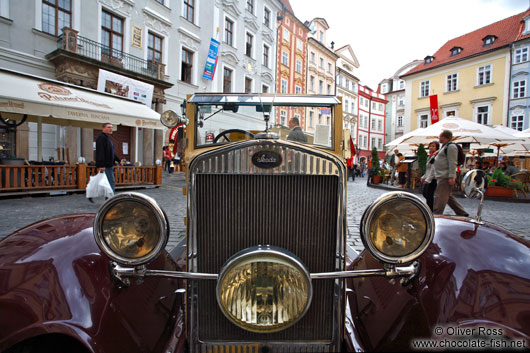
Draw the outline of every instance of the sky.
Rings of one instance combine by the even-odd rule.
[[[530,0],[346,0],[290,0],[295,16],[302,22],[309,21],[317,17],[323,17],[330,27],[326,34],[327,46],[334,40],[336,49],[348,44],[352,47],[360,65],[354,75],[364,84],[375,90],[381,80],[391,77],[403,66],[414,60],[423,60],[427,55],[432,55],[449,40],[524,11],[529,8]]]

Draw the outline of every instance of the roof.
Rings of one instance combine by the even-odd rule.
[[[290,13],[294,15],[294,12],[290,3],[289,0],[279,0],[285,7]]]
[[[459,61],[489,52],[503,48],[516,40],[521,29],[521,22],[526,15],[530,14],[530,10],[526,11],[481,28],[472,32],[450,40],[443,45],[434,55],[426,57],[435,57],[430,64],[421,63],[400,77],[402,77],[428,70]],[[490,45],[484,45],[483,39],[489,36],[494,36],[498,38]],[[451,50],[456,47],[462,48],[461,52],[455,56],[451,56]]]
[[[530,17],[530,9],[527,10],[527,11],[523,13],[521,27],[520,25],[520,30],[516,39],[516,41],[525,39],[530,38],[530,32],[528,32],[524,33],[525,24],[524,22],[527,17]]]

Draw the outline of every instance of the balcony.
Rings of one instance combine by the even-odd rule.
[[[63,28],[63,34],[59,35],[57,50],[47,55],[47,59],[53,60],[62,55],[73,55],[97,66],[108,67],[140,75],[155,80],[166,81],[165,70],[165,64],[151,62],[109,47],[87,38],[78,35],[77,31],[69,28]]]

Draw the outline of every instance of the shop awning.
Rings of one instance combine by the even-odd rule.
[[[21,120],[24,113],[28,115],[28,121],[39,122],[60,125],[68,125],[82,127],[100,128],[103,123],[107,122],[118,125],[159,129],[167,129],[160,122],[160,114],[143,104],[124,98],[77,86],[11,71],[0,69],[0,112],[4,118]]]

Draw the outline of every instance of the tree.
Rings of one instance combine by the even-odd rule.
[[[421,174],[419,175],[424,175],[426,171],[426,164],[428,155],[423,144],[419,144],[417,151],[418,162],[418,166]]]
[[[380,161],[378,154],[377,148],[374,145],[371,152],[373,175],[379,175],[380,167],[379,161]]]

